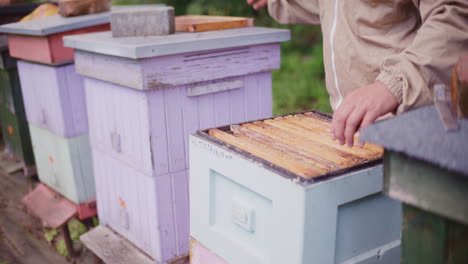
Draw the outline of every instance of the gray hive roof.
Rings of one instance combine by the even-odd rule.
[[[390,119],[377,122],[362,131],[361,135],[361,139],[366,142],[370,142],[382,145],[386,149],[397,152],[403,153],[411,157],[431,163],[452,171],[461,173],[468,176],[468,120],[464,119],[459,119],[459,130],[447,132],[434,105],[417,109]]]
[[[104,12],[102,13],[85,15],[70,17],[63,17],[57,14],[53,16],[37,19],[21,22],[7,24],[0,26],[0,33],[14,34],[36,36],[45,36],[81,28],[94,26],[103,24],[110,23],[111,12]],[[116,11],[125,9],[140,8],[159,6],[166,6],[159,4],[154,5],[116,6],[112,7],[112,10]]]

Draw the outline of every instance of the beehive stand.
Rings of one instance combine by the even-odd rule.
[[[280,67],[280,42],[289,40],[289,31],[273,29],[251,27],[247,28],[197,33],[179,33],[163,36],[113,38],[111,32],[65,37],[65,45],[75,48],[77,72],[85,76],[85,83],[91,143],[94,160],[99,213],[102,226],[110,229],[129,241],[152,258],[154,263],[182,263],[189,252],[188,171],[188,135],[200,129],[271,116],[272,109],[271,71]],[[101,245],[101,251],[108,245]]]
[[[64,18],[58,15],[50,17],[18,23],[8,24],[0,27],[0,32],[7,33],[11,56],[19,59],[18,66],[27,119],[37,166],[39,179],[42,183],[23,200],[29,210],[50,226],[55,227],[62,227],[67,234],[66,222],[73,216],[77,216],[81,221],[89,218],[97,214],[91,154],[89,143],[85,96],[82,77],[75,73],[73,61],[73,49],[63,47],[63,36],[98,31],[109,30],[110,13],[69,18]],[[71,250],[71,243],[67,235],[67,247]]]
[[[401,223],[401,209],[400,204],[382,195],[383,180],[381,160],[383,149],[375,145],[367,144],[362,148],[341,146],[330,139],[330,116],[319,112],[309,112],[201,131],[190,137],[190,213],[191,221],[190,232],[193,242],[191,254],[195,264],[214,263],[278,264],[283,263],[299,264],[314,263],[397,263],[399,258]]]
[[[458,130],[447,132],[444,127],[435,106],[426,106],[369,127],[363,132],[364,140],[378,143],[385,147],[385,193],[391,197],[403,203],[402,263],[468,263],[467,241],[468,237],[468,204],[465,197],[468,192],[468,165],[466,158],[468,154],[468,122],[465,118],[457,120],[459,126]]]

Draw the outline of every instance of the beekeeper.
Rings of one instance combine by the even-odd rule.
[[[390,113],[400,113],[432,102],[432,90],[435,83],[450,84],[451,69],[461,55],[468,52],[468,0],[247,0],[256,10],[267,5],[270,15],[281,24],[321,24],[324,47],[324,60],[326,76],[326,84],[334,114],[332,124],[332,137],[342,144],[352,145],[355,132],[360,128],[364,128],[380,117]]]

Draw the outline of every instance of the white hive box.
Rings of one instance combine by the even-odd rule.
[[[381,160],[382,149],[368,144],[363,148],[347,148],[334,143],[328,136],[329,121],[325,115],[314,112],[200,132],[190,137],[190,232],[192,238],[229,264],[285,264],[336,263],[398,263],[401,226],[401,204],[382,195],[383,175]],[[192,252],[193,259],[203,259],[207,256],[197,256]]]

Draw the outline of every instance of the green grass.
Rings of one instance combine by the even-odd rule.
[[[299,52],[290,52],[282,55],[281,69],[277,71],[273,72],[273,111],[275,115],[282,115],[295,112],[299,112],[314,109],[320,110],[326,112],[331,112],[331,108],[329,103],[328,94],[324,85],[323,61],[321,45],[317,45],[311,50],[310,55],[305,55]]]

